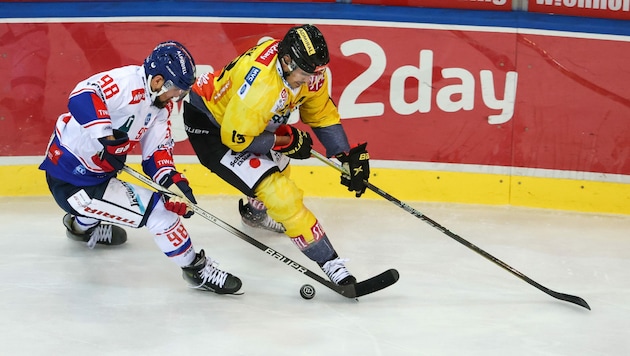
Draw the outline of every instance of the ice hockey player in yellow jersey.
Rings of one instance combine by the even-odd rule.
[[[317,263],[333,282],[340,285],[355,283],[356,279],[345,266],[347,260],[339,257],[318,219],[303,203],[303,192],[289,177],[289,159],[309,159],[313,141],[309,133],[287,124],[291,111],[299,110],[300,120],[309,126],[325,148],[327,157],[336,157],[346,168],[350,175],[342,175],[340,182],[359,197],[367,190],[364,181],[369,178],[369,156],[364,142],[351,148],[341,123],[338,111],[328,92],[328,74],[329,52],[324,37],[318,28],[312,25],[303,25],[291,28],[282,40],[269,40],[249,49],[217,72],[200,75],[190,94],[190,102],[184,104],[184,122],[190,142],[202,164],[248,197],[248,203],[239,202],[239,210],[245,224],[285,233],[306,256]]]

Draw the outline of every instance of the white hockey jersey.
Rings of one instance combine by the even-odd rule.
[[[116,172],[104,172],[92,158],[103,150],[103,146],[98,139],[112,134],[114,128],[127,133],[132,146],[140,143],[143,171],[157,182],[166,174],[175,169],[172,156],[174,141],[172,137],[169,118],[173,103],[169,102],[163,110],[151,104],[150,91],[143,66],[127,66],[96,74],[78,84],[70,94],[68,106],[70,112],[60,115],[58,119],[46,153],[46,157],[39,168],[48,172],[51,176],[78,186],[89,186],[101,183],[116,175]]]

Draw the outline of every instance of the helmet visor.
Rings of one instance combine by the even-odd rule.
[[[167,80],[163,85],[161,92],[161,94],[167,94],[173,101],[178,102],[184,99],[189,92],[191,88],[185,89],[180,88],[171,81],[172,80]]]

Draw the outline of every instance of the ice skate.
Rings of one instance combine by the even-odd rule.
[[[63,218],[63,223],[67,230],[66,233],[67,237],[73,240],[78,241],[86,242],[89,248],[94,248],[96,244],[111,245],[120,245],[126,242],[127,238],[126,231],[121,227],[109,224],[100,223],[84,232],[78,232],[73,228],[73,224],[76,217],[70,214],[66,214]]]
[[[190,284],[191,288],[214,292],[218,294],[236,294],[242,285],[241,279],[227,272],[221,270],[217,268],[217,263],[210,258],[206,258],[204,250],[200,250],[197,254],[194,261],[190,266],[182,268],[183,272],[183,278]]]
[[[345,264],[348,260],[337,257],[328,261],[321,267],[322,269],[330,279],[333,282],[338,285],[345,285],[352,284],[356,283],[356,278],[352,275],[350,273],[345,266]]]
[[[283,225],[279,223],[274,220],[267,214],[266,209],[264,210],[255,209],[250,203],[244,204],[243,199],[239,199],[239,211],[242,218],[242,222],[246,225],[256,228],[261,228],[278,233],[284,233],[285,229]]]

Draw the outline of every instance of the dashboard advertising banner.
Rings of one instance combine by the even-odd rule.
[[[460,9],[483,10],[499,10],[508,11],[512,10],[512,0],[352,0],[353,4],[385,5],[390,6],[413,6],[422,7],[445,8]]]
[[[630,0],[529,0],[528,5],[528,11],[533,12],[550,13],[575,16],[616,19],[625,20],[630,20]]]
[[[505,166],[619,174],[630,174],[630,100],[628,96],[630,44],[627,40],[602,40],[590,36],[562,37],[504,29],[490,32],[487,28],[419,25],[415,28],[352,26],[321,24],[331,52],[332,97],[338,106],[351,142],[368,141],[372,159]],[[265,37],[282,38],[290,24],[202,23],[85,22],[57,23],[0,23],[0,74],[4,79],[0,84],[0,156],[31,156],[43,154],[56,118],[66,111],[67,98],[75,84],[94,73],[127,64],[140,64],[156,44],[167,39],[179,40],[191,50],[199,67],[199,72],[217,70]],[[176,154],[194,155],[183,134]],[[176,109],[173,121],[176,126],[182,124]]]

